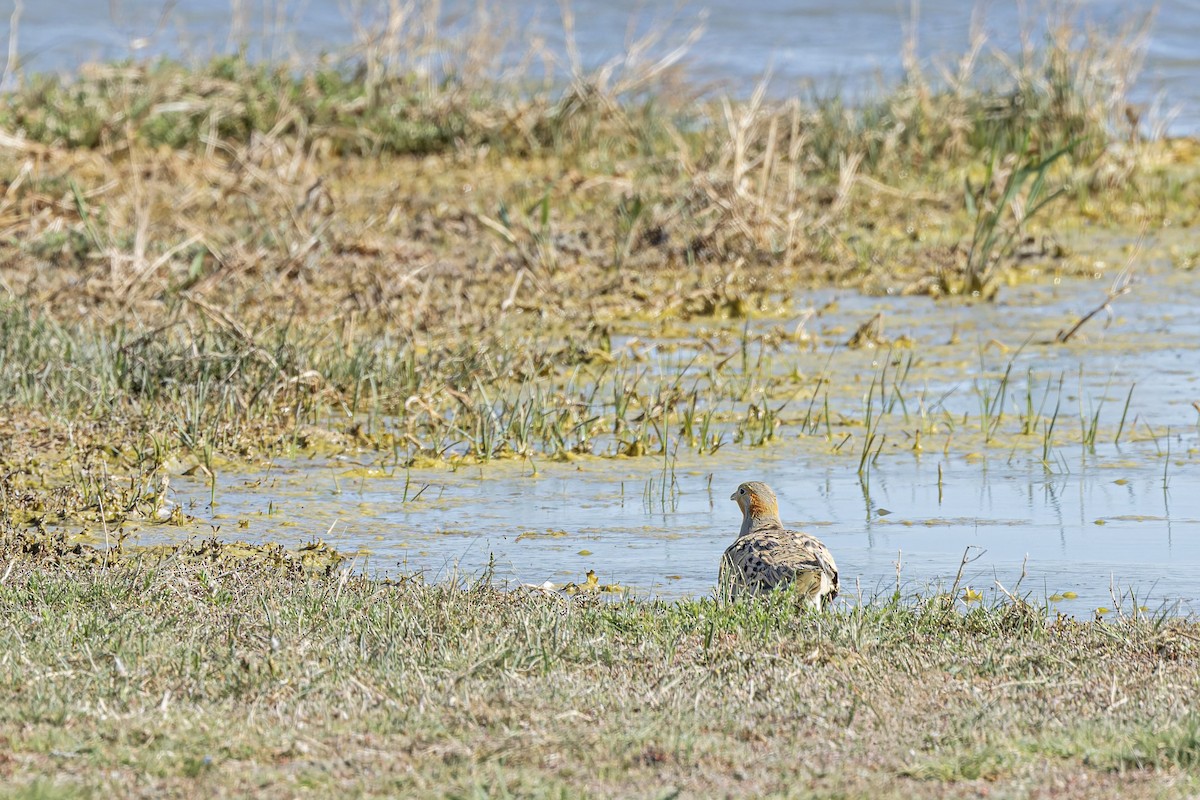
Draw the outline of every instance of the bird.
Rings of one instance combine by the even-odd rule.
[[[731,496],[743,513],[743,522],[737,538],[725,551],[720,565],[719,582],[722,591],[730,600],[742,595],[757,596],[794,584],[798,596],[819,610],[831,603],[839,593],[838,569],[830,552],[824,544],[809,534],[785,528],[780,519],[776,496],[769,486],[759,480],[740,484]]]

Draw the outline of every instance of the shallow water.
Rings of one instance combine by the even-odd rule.
[[[762,449],[728,443],[714,455],[699,456],[681,446],[672,458],[581,458],[563,463],[541,460],[405,472],[369,455],[348,459],[281,461],[260,475],[220,475],[212,504],[206,483],[177,477],[172,485],[196,527],[147,527],[133,541],[145,544],[216,530],[222,539],[270,540],[296,545],[318,538],[357,556],[355,568],[382,574],[421,572],[431,580],[480,575],[491,561],[500,580],[530,584],[580,582],[591,568],[603,583],[619,583],[639,596],[704,596],[712,591],[718,558],[741,522],[729,495],[741,480],[763,479],[778,491],[784,521],[819,535],[836,555],[847,596],[867,598],[894,590],[898,579],[904,592],[952,583],[965,551],[974,560],[964,568],[962,585],[994,595],[996,583],[1019,590],[1041,600],[1073,591],[1078,598],[1052,601],[1062,612],[1089,617],[1099,608],[1200,610],[1200,405],[1200,275],[1166,272],[1142,278],[1131,295],[1117,299],[1109,326],[1101,314],[1068,345],[1050,344],[1055,334],[1103,298],[1107,280],[1005,289],[997,304],[968,306],[915,297],[873,298],[834,290],[804,296],[818,311],[806,324],[813,338],[787,345],[771,362],[811,374],[827,370],[834,414],[860,415],[879,367],[916,353],[907,384],[907,417],[897,405],[877,423],[885,445],[862,481],[858,475],[863,429],[856,423],[804,435],[788,413],[777,441]],[[888,335],[910,337],[911,349],[848,350],[841,345],[858,324],[882,309]],[[1010,360],[1012,372],[996,437],[988,444],[980,431],[980,397],[995,391]],[[1027,390],[1046,416],[1060,408],[1048,455],[1041,434],[1015,435]],[[655,355],[661,341],[640,344],[650,366],[668,372],[688,359],[677,350]],[[923,415],[941,420],[916,452],[912,435]],[[1100,420],[1093,453],[1083,445],[1081,431],[1098,408]],[[1124,425],[1119,424],[1131,386],[1133,391]]]
[[[768,68],[773,72],[775,92],[789,95],[809,85],[824,96],[836,91],[857,95],[898,77],[908,29],[916,29],[919,56],[934,75],[970,49],[974,25],[985,31],[990,46],[1019,53],[1022,31],[1032,29],[1032,41],[1039,41],[1038,23],[1055,4],[979,3],[951,0],[830,2],[826,0],[709,0],[690,4],[672,14],[673,5],[630,1],[574,0],[576,38],[584,60],[592,66],[626,51],[632,30],[664,24],[681,36],[706,14],[706,35],[688,54],[694,76],[748,92]],[[90,0],[56,0],[24,3],[18,50],[27,71],[70,69],[84,61],[170,53],[201,56],[231,51],[248,42],[252,56],[278,58],[345,49],[355,40],[350,3],[204,0],[165,4],[164,0],[126,0],[103,4]],[[1200,132],[1200,4],[1192,0],[1162,0],[1157,3],[1091,0],[1057,5],[1075,8],[1075,16],[1109,29],[1157,9],[1147,45],[1145,64],[1132,100],[1151,106],[1163,94],[1167,105],[1144,118],[1150,124],[1165,122],[1176,135]],[[521,5],[518,41],[540,37],[552,53],[563,54],[563,29],[557,0],[535,0]],[[475,4],[445,2],[444,17],[450,20]],[[12,3],[0,3],[0,33],[6,37]]]

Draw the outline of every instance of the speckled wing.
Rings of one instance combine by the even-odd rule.
[[[750,532],[740,537],[725,551],[720,570],[721,587],[727,587],[733,597],[743,593],[757,595],[793,583],[801,596],[815,603],[829,603],[836,597],[838,592],[838,572],[833,558],[826,546],[814,537],[805,533],[777,528],[769,528]]]

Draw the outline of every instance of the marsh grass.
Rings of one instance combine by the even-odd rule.
[[[113,793],[125,796],[341,793],[440,797],[449,793],[587,796],[639,793],[827,794],[900,797],[1007,791],[1054,779],[1068,796],[1106,796],[1156,784],[1196,791],[1196,723],[1188,701],[1200,687],[1196,624],[1136,615],[1098,623],[1056,619],[1022,601],[1003,599],[964,606],[951,595],[881,598],[815,615],[780,593],[760,602],[629,602],[506,591],[482,577],[429,586],[418,579],[378,582],[341,572],[312,572],[215,549],[185,549],[112,560],[103,570],[52,548],[35,557],[14,550],[10,538],[3,553],[0,730],[10,744],[5,784],[21,796]]]
[[[1044,201],[1039,190],[1056,161],[1082,185],[1110,158],[1108,143],[1125,140],[1124,94],[1140,61],[1141,31],[1081,30],[1058,18],[1014,60],[991,53],[984,40],[976,41],[952,74],[934,80],[912,61],[898,84],[852,108],[836,96],[769,100],[767,79],[747,100],[703,97],[686,90],[677,66],[698,34],[694,28],[675,39],[656,29],[630,45],[630,54],[587,71],[576,53],[569,65],[551,63],[551,79],[536,80],[506,62],[506,45],[483,9],[451,39],[436,32],[436,13],[421,5],[389,4],[382,30],[363,26],[354,60],[273,64],[231,55],[188,65],[168,61],[91,66],[72,78],[33,76],[19,83],[0,108],[0,130],[9,131],[9,144],[31,155],[89,150],[108,156],[125,153],[144,180],[129,181],[133,213],[107,216],[108,232],[79,203],[57,237],[72,232],[79,247],[117,252],[116,243],[132,243],[139,284],[176,261],[228,261],[231,243],[200,224],[183,231],[158,215],[161,171],[187,170],[201,187],[227,169],[223,196],[246,194],[289,272],[338,231],[343,211],[320,223],[307,213],[336,187],[326,177],[335,160],[429,157],[475,159],[480,170],[495,172],[498,158],[551,166],[524,184],[506,175],[507,192],[490,192],[469,210],[473,221],[501,239],[518,265],[539,274],[574,268],[578,217],[588,216],[595,256],[609,269],[639,268],[656,249],[683,263],[736,261],[808,269],[840,251],[844,260],[858,215],[884,198],[916,194],[935,202],[958,195],[964,182],[971,228],[963,261],[938,265],[941,291],[979,291]],[[76,196],[96,204],[95,186],[80,185]],[[987,171],[975,190],[970,179],[981,162]],[[161,249],[146,261],[152,228]],[[187,167],[154,155],[174,151]],[[951,272],[965,270],[962,286]]]
[[[966,258],[965,274],[962,286],[954,286],[947,279],[942,287],[948,292],[984,296],[994,291],[993,282],[1001,260],[1012,256],[1014,244],[1022,235],[1029,220],[1067,192],[1066,184],[1047,187],[1047,177],[1055,162],[1069,155],[1079,145],[1077,141],[1066,142],[1046,155],[1030,153],[1029,142],[1025,140],[1017,151],[1002,149],[996,144],[986,156],[986,167],[980,187],[972,186],[968,177],[965,181],[964,200],[968,214],[974,221],[972,236]],[[997,163],[1003,157],[1004,164]]]
[[[46,508],[112,524],[166,473],[216,470],[288,453],[374,450],[392,455],[395,465],[587,456],[662,456],[677,446],[711,456],[727,446],[766,446],[794,432],[856,457],[863,475],[898,442],[961,434],[968,417],[922,393],[911,416],[909,376],[921,356],[901,341],[878,373],[878,389],[851,403],[825,372],[814,379],[780,366],[803,333],[750,324],[782,319],[795,287],[838,283],[909,292],[946,292],[933,278],[965,274],[969,237],[1036,229],[1029,193],[1009,194],[999,178],[977,182],[980,165],[1046,164],[1031,180],[1073,181],[1078,223],[1128,208],[1184,223],[1197,185],[1153,165],[1153,144],[1128,141],[1120,108],[1141,45],[1137,36],[1055,28],[1012,61],[982,57],[983,41],[940,81],[911,65],[904,79],[852,108],[837,97],[772,98],[767,81],[745,100],[690,91],[677,66],[694,34],[647,33],[625,58],[585,70],[577,53],[560,80],[534,80],[468,20],[458,39],[445,39],[423,6],[392,2],[361,26],[355,61],[263,62],[237,55],[186,64],[169,61],[92,65],[71,76],[27,76],[15,81],[0,106],[0,234],[10,254],[0,278],[0,401],[7,415],[0,447],[10,497],[40,497],[5,507],[13,519],[42,519]],[[985,444],[1003,433],[1007,377],[977,384]],[[648,356],[642,344],[613,349],[613,339],[671,328],[696,356]],[[981,264],[992,277],[1012,277],[1017,256],[996,243]],[[966,179],[994,201],[966,214],[960,193]],[[1047,435],[1054,425],[1028,407],[1021,435]],[[1144,202],[1164,181],[1176,188],[1162,204]]]

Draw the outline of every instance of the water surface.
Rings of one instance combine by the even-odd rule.
[[[1068,345],[1052,344],[1054,333],[1104,297],[1101,281],[1009,288],[995,305],[938,304],[925,297],[873,298],[833,290],[805,296],[820,310],[808,322],[813,338],[788,345],[776,361],[812,374],[825,369],[834,387],[831,400],[849,419],[860,413],[877,370],[916,353],[907,386],[907,416],[897,406],[878,423],[885,444],[864,477],[858,474],[864,430],[854,424],[806,434],[786,411],[778,441],[760,449],[730,443],[711,456],[673,447],[668,456],[494,462],[483,466],[409,471],[378,455],[279,462],[258,475],[220,475],[213,505],[204,482],[176,479],[177,498],[198,523],[189,528],[152,527],[135,537],[142,544],[215,530],[221,538],[279,541],[295,546],[319,537],[356,557],[355,568],[378,574],[422,573],[430,580],[479,576],[491,562],[500,581],[532,584],[578,582],[592,569],[603,583],[619,583],[641,597],[705,596],[713,589],[717,563],[741,522],[729,495],[742,480],[764,480],[777,489],[785,522],[817,534],[832,548],[851,599],[952,584],[964,553],[975,559],[964,568],[963,584],[986,593],[999,585],[1044,599],[1074,591],[1079,597],[1054,601],[1065,613],[1090,616],[1099,608],[1142,606],[1192,611],[1200,606],[1200,317],[1200,280],[1192,273],[1164,272],[1144,277],[1130,296],[1118,299],[1108,326],[1100,316]],[[882,310],[888,331],[912,340],[908,348],[845,349],[846,330]],[[979,428],[981,398],[996,390],[1006,369],[1011,373],[997,436],[986,443]],[[1046,419],[1057,404],[1059,415],[1048,453],[1041,434],[1013,436],[1031,396]],[[923,414],[943,420],[916,450],[913,435]],[[674,346],[660,356],[663,371],[687,361]],[[1084,444],[1082,429],[1095,416],[1099,422],[1093,450]]]

